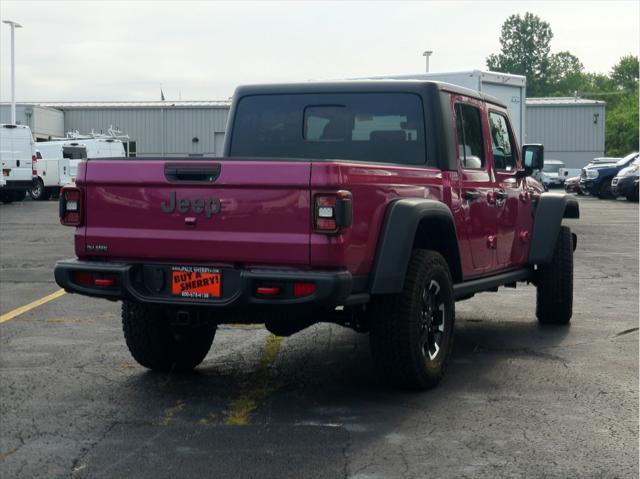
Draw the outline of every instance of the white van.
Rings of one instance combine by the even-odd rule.
[[[124,158],[127,156],[123,142],[120,138],[128,139],[128,136],[124,135],[117,136],[118,132],[110,129],[108,134],[98,134],[82,135],[77,132],[69,132],[65,138],[54,138],[48,143],[63,142],[69,146],[80,146],[86,148],[86,159],[109,158]],[[77,176],[77,165],[83,160],[77,159],[70,159],[70,171],[71,181],[74,182]]]
[[[31,188],[34,180],[34,163],[36,159],[34,142],[30,128],[24,125],[0,124],[0,158],[3,178],[7,182],[0,190],[0,201],[7,203],[14,201],[21,201],[25,197],[27,190]]]
[[[37,148],[36,152],[37,160],[36,167],[37,177],[32,188],[29,191],[30,196],[35,200],[46,200],[50,198],[52,194],[56,197],[61,187],[72,184],[72,176],[71,161],[78,162],[86,158],[87,155],[85,146],[72,146],[70,142],[52,141],[36,143]]]

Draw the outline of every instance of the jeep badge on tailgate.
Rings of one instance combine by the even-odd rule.
[[[195,214],[205,212],[207,218],[211,218],[212,214],[216,214],[220,212],[221,206],[220,200],[216,198],[196,198],[191,200],[187,198],[182,198],[178,199],[175,191],[171,192],[168,204],[166,202],[162,201],[160,206],[163,212],[169,214],[173,213],[176,209],[180,213],[186,213],[190,210]]]

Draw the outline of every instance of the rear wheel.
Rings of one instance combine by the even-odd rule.
[[[38,178],[32,187],[29,191],[31,198],[37,201],[42,201],[47,200],[50,196],[50,192],[45,187],[42,179]]]
[[[556,242],[552,262],[546,265],[541,266],[536,273],[537,296],[536,303],[536,314],[539,322],[547,324],[568,324],[572,316],[573,292],[573,238],[569,227],[561,226]]]
[[[392,385],[412,389],[427,389],[435,387],[442,378],[452,347],[454,320],[454,301],[451,276],[447,263],[443,257],[435,251],[416,249],[412,254],[405,279],[403,291],[395,295],[382,296],[375,298],[370,311],[370,340],[373,360],[378,373],[384,381]]]
[[[600,188],[598,193],[598,197],[601,199],[609,199],[613,198],[611,183],[612,179],[610,178],[605,180],[604,180]]]
[[[192,369],[202,362],[209,351],[215,335],[216,327],[215,323],[207,322],[198,322],[195,317],[177,324],[174,319],[172,312],[162,308],[124,301],[122,307],[122,322],[126,343],[134,359],[143,366],[153,370],[162,371],[184,371]]]

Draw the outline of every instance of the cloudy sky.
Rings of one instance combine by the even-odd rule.
[[[126,100],[158,100],[161,82],[167,99],[227,99],[239,83],[326,79],[424,71],[423,50],[432,50],[431,71],[483,69],[488,55],[499,50],[498,38],[501,24],[509,14],[531,12],[550,22],[554,35],[552,51],[569,50],[580,58],[588,71],[607,72],[623,54],[638,54],[640,9],[638,1],[618,2],[555,1],[537,2],[265,2],[73,1],[0,1],[0,18],[19,22],[25,27],[16,31],[17,101]],[[10,38],[8,25],[0,25],[0,101],[10,100]]]

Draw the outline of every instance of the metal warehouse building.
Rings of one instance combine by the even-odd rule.
[[[567,168],[582,168],[594,157],[604,156],[605,146],[605,102],[571,97],[558,97],[554,98],[527,98],[526,103],[526,142],[531,143],[542,143],[545,148],[545,158],[564,161]]]
[[[66,132],[78,130],[82,134],[107,132],[111,128],[118,129],[129,136],[129,153],[133,156],[164,156],[168,157],[201,156],[221,156],[230,101],[149,101],[147,102],[43,102],[28,104],[19,104],[17,111],[17,122],[30,126],[37,140],[45,140],[50,136],[63,136]],[[42,130],[37,119],[45,112],[53,111],[60,117],[55,129]],[[9,104],[3,104],[0,108],[3,122],[9,122]],[[28,118],[19,112],[30,108],[39,115]]]

